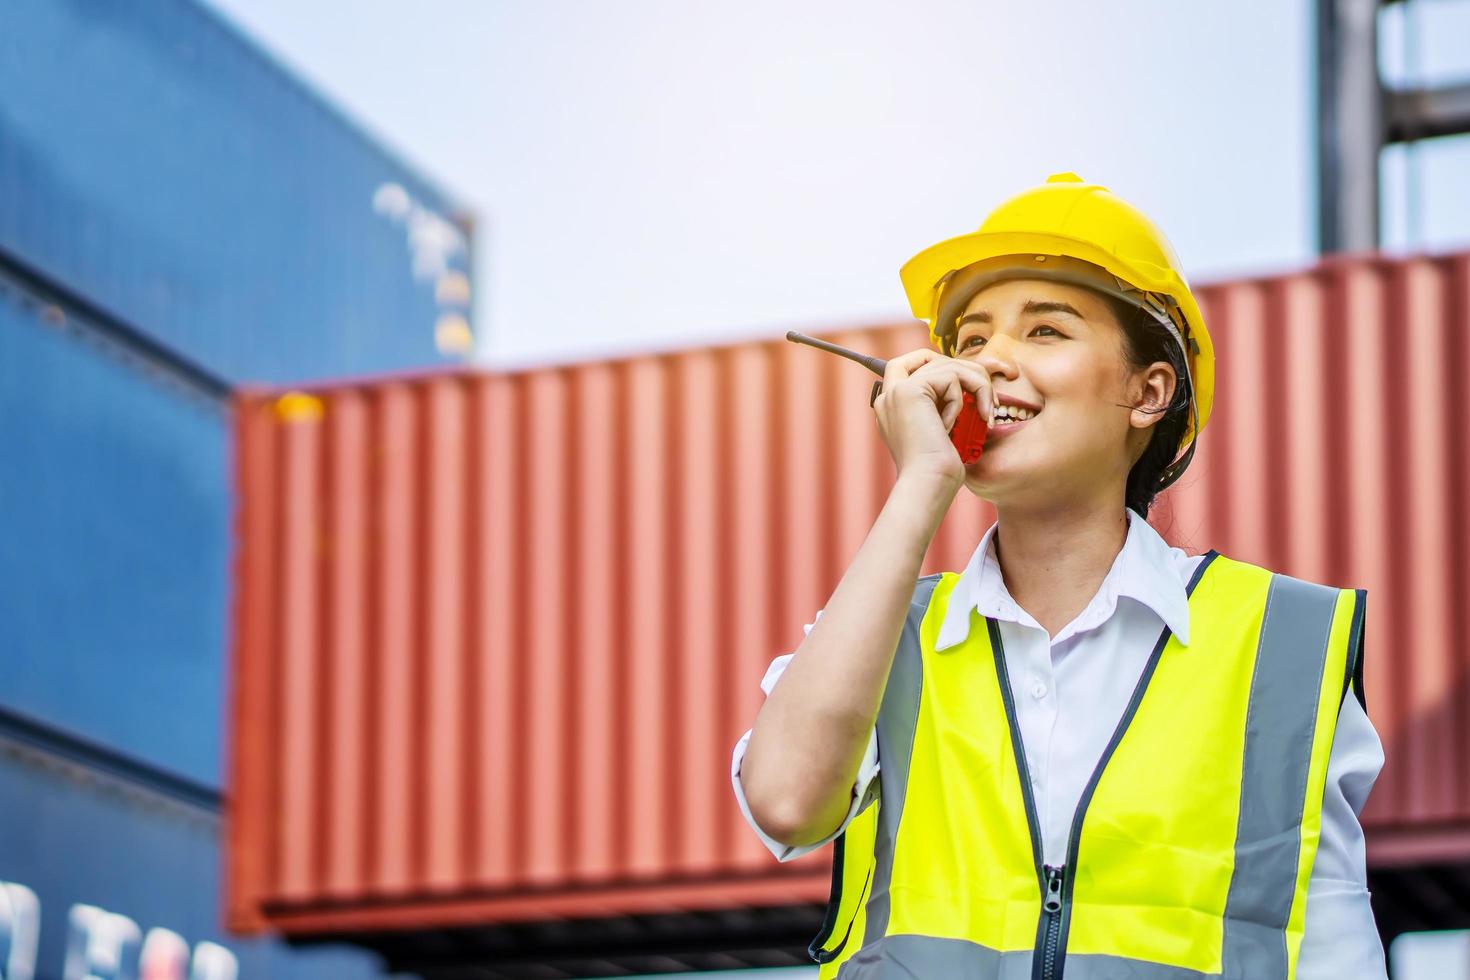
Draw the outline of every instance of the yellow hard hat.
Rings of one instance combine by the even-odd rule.
[[[998,205],[975,232],[944,240],[921,251],[902,266],[900,276],[914,316],[928,322],[932,341],[947,353],[954,340],[954,325],[963,305],[985,284],[1007,278],[1048,278],[1092,287],[1146,309],[1168,328],[1183,349],[1193,391],[1194,414],[1181,439],[1180,450],[1187,449],[1164,484],[1177,477],[1192,454],[1194,438],[1208,420],[1213,401],[1214,361],[1212,341],[1170,242],[1146,215],[1101,185],[1086,182],[1074,173],[1058,173]]]

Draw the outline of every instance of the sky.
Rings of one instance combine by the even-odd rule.
[[[1113,189],[1152,216],[1171,238],[1192,282],[1302,266],[1315,254],[1311,3],[1255,0],[1203,5],[1154,0],[1032,5],[952,0],[817,0],[698,4],[675,0],[492,2],[485,0],[213,0],[214,5],[298,74],[476,212],[475,316],[479,359],[506,366],[556,362],[906,319],[897,270],[908,257],[936,240],[973,230],[996,203],[1055,172],[1070,170]],[[1469,139],[1413,160],[1434,206],[1418,210],[1420,243],[1470,242]],[[1470,4],[1419,0],[1420,27],[1409,35],[1421,77],[1470,64],[1454,37],[1470,37]],[[1384,28],[1389,63],[1404,56],[1402,17],[1392,11]],[[1389,184],[1400,184],[1408,163],[1385,159]],[[1404,221],[1387,213],[1391,239]],[[1388,211],[1404,194],[1389,186]]]

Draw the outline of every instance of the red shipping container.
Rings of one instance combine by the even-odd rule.
[[[827,854],[778,866],[740,819],[728,782],[728,753],[759,707],[758,682],[772,656],[794,648],[875,519],[894,473],[866,403],[872,376],[852,363],[781,340],[512,373],[458,372],[324,384],[298,394],[250,389],[236,398],[238,493],[228,911],[235,929],[275,928],[295,935],[822,903],[830,881]],[[1169,539],[1325,582],[1369,589],[1366,696],[1389,759],[1366,813],[1373,865],[1470,859],[1470,705],[1467,700],[1470,497],[1470,253],[1436,257],[1335,259],[1303,272],[1208,286],[1198,291],[1217,346],[1219,391],[1193,467],[1151,516]],[[963,492],[931,547],[924,571],[962,568],[994,512]],[[921,324],[829,332],[826,339],[884,357],[927,344]]]

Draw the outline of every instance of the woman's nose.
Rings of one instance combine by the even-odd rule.
[[[978,364],[992,376],[999,375],[1013,379],[1017,376],[1017,347],[1014,340],[1004,334],[998,333],[984,345],[977,360]]]

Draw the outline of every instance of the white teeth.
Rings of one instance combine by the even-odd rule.
[[[1037,412],[1017,406],[1001,405],[994,408],[993,419],[1004,421],[1021,421],[1028,420],[1034,417]]]

